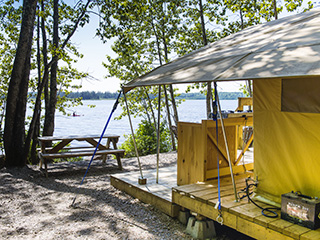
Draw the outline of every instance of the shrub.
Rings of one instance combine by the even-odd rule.
[[[136,143],[139,155],[139,156],[143,156],[151,154],[155,154],[157,151],[157,134],[155,129],[153,125],[148,121],[142,120],[135,132]],[[171,147],[170,133],[168,129],[165,127],[165,123],[160,123],[160,152],[166,152],[170,151]],[[132,135],[125,135],[126,140],[120,147],[125,150],[125,157],[131,157],[136,156]]]

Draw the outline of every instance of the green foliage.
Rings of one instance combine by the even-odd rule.
[[[248,90],[247,84],[240,84],[240,89],[238,90],[242,91],[245,97],[250,97],[250,94]]]
[[[244,93],[240,92],[219,92],[219,99],[222,100],[236,100],[240,97],[244,97]],[[204,94],[198,93],[183,93],[176,99],[190,99],[195,100],[206,99],[206,97]]]
[[[135,138],[139,156],[143,156],[151,154],[155,154],[157,150],[157,134],[155,130],[154,125],[149,122],[145,120],[142,120],[135,132]],[[160,152],[166,152],[170,151],[171,147],[171,143],[169,130],[165,127],[165,123],[161,123],[160,128]],[[125,135],[126,141],[119,147],[125,150],[125,157],[131,157],[136,156],[132,135]]]
[[[116,99],[118,95],[118,93],[112,93],[108,91],[104,92],[86,91],[82,91],[80,92],[71,92],[66,96],[69,98],[80,98],[84,100],[91,100],[108,99]]]
[[[52,7],[53,1],[44,1],[45,7],[44,11],[38,9],[37,14],[44,19],[46,34],[49,37],[46,42],[48,46],[48,55],[44,56],[42,51],[40,56],[42,61],[46,56],[50,62],[56,53],[63,64],[58,70],[58,77],[57,81],[59,93],[58,91],[57,109],[62,112],[65,112],[65,108],[81,104],[81,98],[75,99],[70,99],[66,97],[72,88],[73,90],[80,89],[81,85],[76,85],[71,81],[87,78],[88,74],[80,72],[73,68],[72,64],[76,62],[76,58],[84,57],[69,41],[63,49],[54,49],[52,42],[53,7]],[[16,0],[8,0],[0,2],[0,18],[1,22],[0,29],[0,72],[1,76],[0,83],[0,108],[1,120],[3,120],[3,116],[9,83],[16,49],[19,36],[19,26],[21,25],[22,3]],[[69,5],[61,1],[59,2],[60,30],[60,45],[66,40],[67,36],[71,32],[76,20],[85,5],[81,2],[75,6]],[[36,44],[34,44],[32,49],[31,66],[31,77],[29,83],[29,92],[37,92],[39,81],[38,77],[34,74],[37,67]],[[82,26],[89,21],[89,15],[86,14],[81,20],[79,25]],[[29,107],[33,109],[34,101],[34,95],[30,95],[28,99]],[[45,66],[41,60],[41,70],[43,76]],[[0,126],[0,131],[2,131],[3,123],[1,121]],[[37,41],[37,34],[34,34],[34,41]],[[26,125],[30,122],[26,120]],[[42,41],[42,36],[39,40]],[[37,30],[35,26],[35,31]]]

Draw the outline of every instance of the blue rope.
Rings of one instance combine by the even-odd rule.
[[[87,174],[92,162],[97,151],[103,137],[108,126],[112,116],[115,111],[116,110],[119,103],[119,99],[121,95],[122,91],[122,90],[120,91],[115,103],[114,104],[113,108],[111,112],[104,128],[101,135],[97,145],[95,149],[93,154],[86,171],[82,180],[80,184],[80,186],[82,185]]]
[[[217,150],[217,162],[218,180],[218,204],[219,202],[218,209],[220,212],[221,208],[221,196],[220,183],[220,179],[219,162],[218,139],[218,110],[217,93],[218,95],[217,89],[217,85],[215,81],[214,84],[214,89],[215,99],[214,104],[215,102],[215,107],[214,111],[215,111],[214,115],[214,119],[216,123],[216,132]],[[221,115],[220,117],[222,117]]]
[[[113,114],[117,108],[117,107],[119,103],[119,99],[121,95],[122,91],[122,90],[120,91],[115,103],[114,104],[113,108],[111,112],[104,128],[101,135],[96,147],[93,154],[88,166],[80,184],[80,186],[82,185],[90,167],[96,153],[103,137],[109,123]],[[72,206],[74,207],[75,199],[76,201],[76,196],[75,196],[71,205]]]
[[[120,95],[121,97],[122,90],[120,91],[115,103],[114,104],[113,108],[110,114],[103,130],[99,140],[93,154],[91,159],[89,163],[83,178],[80,184],[80,186],[82,185],[86,176],[88,172],[92,162],[100,144],[103,137],[108,126],[112,116],[115,111],[116,110],[119,103]],[[74,198],[72,203],[71,206],[74,207],[74,205],[76,198],[77,194]]]

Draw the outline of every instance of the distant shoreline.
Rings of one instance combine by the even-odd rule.
[[[83,92],[71,92],[68,96],[68,98],[82,98],[82,100],[113,100],[117,98],[118,94],[118,93],[103,92],[85,91]],[[203,94],[199,93],[179,93],[179,96],[176,97],[176,99],[181,100],[181,99],[188,100],[205,100],[206,98],[207,97]],[[240,97],[244,97],[244,94],[241,92],[220,92],[219,95],[220,100],[236,100]]]

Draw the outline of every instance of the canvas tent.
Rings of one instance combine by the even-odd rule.
[[[301,191],[303,194],[320,197],[320,93],[320,8],[315,10],[248,28],[238,33],[234,34],[175,60],[148,73],[130,82],[123,87],[125,91],[141,86],[187,83],[214,81],[253,80],[254,90],[254,148],[254,170],[259,182],[257,193],[267,198],[279,202],[281,194],[291,191]]]

